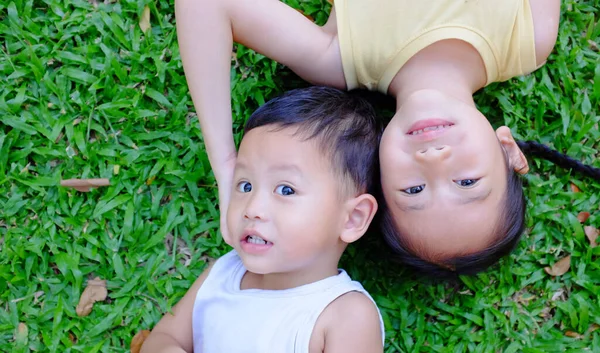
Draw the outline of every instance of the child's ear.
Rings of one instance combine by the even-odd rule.
[[[502,146],[506,152],[508,158],[509,164],[517,173],[522,174],[526,174],[529,170],[528,162],[525,156],[515,141],[509,128],[505,126],[501,126],[496,130],[496,134]]]
[[[362,194],[347,201],[347,216],[344,223],[340,238],[344,243],[351,243],[361,238],[368,229],[371,222],[378,208],[377,200],[371,194]]]

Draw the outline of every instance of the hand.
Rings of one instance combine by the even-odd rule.
[[[219,198],[220,220],[220,229],[223,239],[227,244],[232,245],[233,241],[227,227],[227,214],[232,188],[234,168],[236,161],[236,157],[234,156],[227,160],[225,164],[221,167],[218,180],[217,179]]]

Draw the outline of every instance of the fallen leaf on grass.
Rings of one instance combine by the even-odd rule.
[[[107,186],[111,185],[109,179],[102,178],[104,179],[75,179],[61,180],[60,185],[64,187],[69,187],[82,192],[89,192],[91,188],[96,187]]]
[[[165,238],[165,245],[167,249],[168,254],[172,255],[174,251],[176,255],[177,254],[181,254],[184,256],[178,260],[183,266],[188,267],[191,263],[192,255],[184,240],[179,237],[177,239],[176,244],[174,244],[175,240],[174,236],[169,232]]]
[[[130,352],[133,353],[139,353],[141,350],[142,345],[149,335],[151,331],[145,330],[141,330],[143,331],[138,332],[133,338],[130,345]]]
[[[150,27],[150,10],[148,6],[145,6],[139,21],[139,25],[143,33],[146,33],[147,31]]]
[[[577,333],[578,332],[570,331],[566,331],[565,334],[565,336],[577,339],[581,339],[583,336]]]
[[[589,241],[592,248],[594,248],[598,245],[596,242],[597,239],[600,234],[600,230],[596,229],[595,227],[589,226],[585,226],[584,229],[585,234],[587,237]]]
[[[561,276],[565,274],[570,269],[570,265],[571,255],[569,255],[555,263],[552,267],[545,267],[545,269],[544,269],[549,275],[554,276]]]
[[[574,184],[570,184],[570,189],[571,187],[572,192],[577,193],[579,193],[581,190]]]
[[[17,345],[23,345],[27,344],[28,336],[28,328],[26,324],[21,322],[20,324],[19,322],[17,329],[15,333],[15,340]]]
[[[590,328],[588,329],[588,333],[591,333],[599,329],[600,327],[600,325],[596,324],[592,324]]]
[[[81,295],[79,303],[76,308],[76,312],[78,316],[83,317],[89,315],[92,310],[93,306],[95,302],[105,300],[107,296],[106,281],[102,280],[97,276],[94,280],[89,280],[87,286]]]
[[[564,293],[565,293],[564,289],[559,289],[558,291],[554,293],[551,299],[552,301],[556,301],[560,299],[563,300],[565,299]]]
[[[580,223],[584,223],[590,217],[590,213],[588,212],[580,212],[577,217]]]

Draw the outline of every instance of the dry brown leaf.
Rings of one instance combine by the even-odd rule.
[[[599,329],[600,327],[600,325],[596,324],[592,324],[588,330],[588,333],[591,333]]]
[[[146,185],[150,186],[153,182],[155,180],[156,176],[152,176],[146,180]]]
[[[188,267],[191,263],[192,256],[191,252],[182,238],[178,237],[176,243],[174,244],[175,240],[174,236],[169,232],[166,237],[164,242],[167,249],[168,254],[172,256],[174,251],[176,255],[177,254],[184,255],[178,260],[183,266]]]
[[[565,336],[573,338],[580,339],[582,338],[582,335],[578,334],[577,332],[571,331],[566,331],[565,334]]]
[[[595,227],[589,226],[585,226],[584,229],[585,234],[589,241],[592,248],[595,248],[598,244],[596,243],[597,239],[600,234],[600,230],[596,229]]]
[[[76,308],[76,312],[78,316],[83,317],[89,315],[92,310],[93,306],[95,302],[105,300],[107,296],[106,281],[102,280],[97,276],[94,280],[89,280],[87,286],[81,295],[79,303]]]
[[[148,6],[145,6],[139,21],[139,25],[143,33],[146,33],[147,31],[150,27],[150,10]]]
[[[569,255],[555,263],[551,268],[549,267],[545,267],[545,272],[552,276],[561,276],[568,272],[570,268],[570,265],[571,255]]]
[[[101,178],[103,179],[75,179],[61,180],[60,185],[64,187],[69,187],[82,192],[89,192],[91,188],[96,187],[107,186],[111,185],[109,179]]]
[[[588,212],[580,212],[577,217],[580,223],[584,223],[590,217],[590,213]]]
[[[143,331],[138,332],[133,338],[130,345],[130,352],[133,353],[139,353],[141,350],[142,345],[149,335],[151,331],[145,330],[141,330]]]
[[[28,336],[28,328],[26,324],[21,322],[20,322],[15,333],[15,341],[19,344],[24,344],[27,342]]]
[[[559,289],[558,291],[554,293],[551,299],[552,301],[556,301],[560,299],[560,300],[564,300],[566,299],[564,295],[565,292],[564,289]]]
[[[570,186],[570,187],[572,191],[572,192],[577,193],[581,192],[581,191],[576,185],[571,183]]]

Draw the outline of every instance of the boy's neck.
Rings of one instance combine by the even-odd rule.
[[[286,272],[263,274],[258,274],[248,271],[243,277],[240,285],[241,289],[285,290],[298,287],[319,281],[329,277],[338,275],[338,259],[330,263],[314,265],[303,269],[291,272]]]
[[[470,104],[474,104],[472,95],[486,84],[487,79],[485,67],[479,54],[470,44],[457,40],[446,40],[434,44],[422,50],[407,62],[393,80],[389,88],[389,93],[397,98],[397,110],[402,105],[406,98],[417,91],[425,89],[434,89]]]

